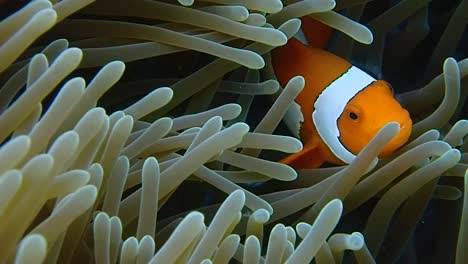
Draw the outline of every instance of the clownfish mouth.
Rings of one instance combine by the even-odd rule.
[[[379,155],[379,158],[383,158],[388,156],[403,146],[408,140],[412,131],[412,122],[409,118],[403,122],[399,122],[400,126],[400,130],[398,134],[388,143],[385,146]]]

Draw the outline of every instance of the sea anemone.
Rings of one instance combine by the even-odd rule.
[[[355,260],[359,263],[391,263],[413,258],[422,261],[468,263],[468,157],[466,108],[468,63],[464,53],[467,0],[452,4],[415,0],[388,1],[344,0],[337,3],[332,0],[223,0],[189,1],[34,0],[24,4],[0,0],[0,89],[0,263],[205,263],[311,263],[340,263]],[[415,120],[410,141],[391,156],[373,163],[384,145],[398,133],[399,127],[394,123],[387,124],[349,165],[297,171],[277,161],[284,156],[301,150],[303,144],[288,132],[282,122],[294,108],[294,100],[304,87],[305,79],[298,75],[281,88],[272,69],[269,52],[297,34],[302,16],[310,16],[337,30],[328,49],[394,84],[399,99]]]

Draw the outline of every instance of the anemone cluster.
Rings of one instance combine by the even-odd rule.
[[[441,212],[433,204],[439,201],[459,206],[442,217],[449,219],[451,239],[435,243],[434,251],[448,262],[468,263],[468,151],[465,101],[468,93],[468,59],[455,60],[466,24],[467,1],[463,0],[445,13],[448,20],[432,51],[408,90],[398,96],[415,121],[410,141],[390,157],[381,160],[369,170],[382,147],[398,133],[399,127],[392,123],[384,127],[350,165],[297,171],[276,161],[281,157],[301,150],[302,143],[285,131],[282,121],[305,84],[301,75],[291,79],[285,87],[280,87],[272,69],[269,52],[295,35],[300,27],[300,17],[310,16],[340,31],[328,49],[345,58],[360,58],[367,70],[380,74],[387,64],[398,67],[409,60],[431,32],[431,9],[427,0],[399,0],[373,16],[365,16],[370,0],[254,0],[155,1],[147,0],[34,0],[0,20],[0,263],[232,263],[337,263],[353,261],[360,263],[393,263],[416,252],[419,222],[442,218],[427,211]],[[441,233],[433,232],[423,239],[438,240]],[[7,6],[12,1],[0,1],[0,7]]]

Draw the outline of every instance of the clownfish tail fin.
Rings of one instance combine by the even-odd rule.
[[[301,28],[308,43],[311,47],[324,49],[328,44],[333,32],[333,28],[329,27],[328,25],[324,24],[317,20],[316,20],[309,16],[305,16],[301,18],[302,23]]]

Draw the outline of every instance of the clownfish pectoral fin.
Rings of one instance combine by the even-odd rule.
[[[293,101],[285,114],[283,118],[283,120],[290,131],[296,138],[300,138],[300,133],[301,125],[304,121],[304,117],[301,111],[301,109],[300,105]]]
[[[294,154],[290,155],[279,161],[280,163],[288,165],[296,169],[302,169],[317,168],[321,166],[325,161],[320,153],[319,148],[319,142],[316,140],[311,140],[305,145],[301,151]]]

